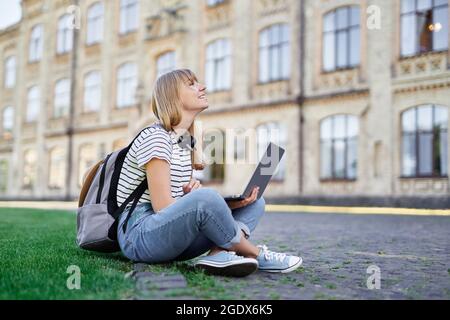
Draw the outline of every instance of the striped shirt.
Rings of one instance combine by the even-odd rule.
[[[145,165],[152,159],[156,158],[164,160],[170,164],[171,186],[171,194],[174,199],[183,196],[182,186],[190,181],[192,171],[191,158],[191,154],[189,150],[182,148],[178,145],[176,136],[174,131],[169,132],[165,130],[161,123],[157,121],[143,130],[135,140],[125,157],[119,178],[117,194],[117,203],[119,207],[146,177]],[[139,201],[139,203],[146,203],[151,202],[149,190],[147,189]]]

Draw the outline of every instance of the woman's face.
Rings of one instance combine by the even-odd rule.
[[[206,94],[206,86],[195,81],[186,80],[180,89],[180,97],[183,104],[183,108],[188,111],[196,111],[200,112],[208,108],[209,104],[208,105],[208,100]]]

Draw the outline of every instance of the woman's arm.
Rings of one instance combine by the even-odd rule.
[[[165,208],[176,201],[171,194],[171,185],[170,166],[168,162],[164,160],[156,158],[153,158],[145,165],[148,184],[152,206],[155,212],[157,212]]]

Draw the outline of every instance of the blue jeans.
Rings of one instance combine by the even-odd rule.
[[[231,210],[221,195],[212,188],[201,188],[188,193],[157,213],[155,213],[150,203],[138,204],[127,224],[126,234],[122,228],[129,210],[127,208],[120,217],[118,231],[118,241],[123,254],[131,260],[149,263],[157,263],[188,260],[198,256],[217,246],[227,249],[240,242],[243,231],[248,239],[264,212],[265,202],[263,197],[248,206]]]

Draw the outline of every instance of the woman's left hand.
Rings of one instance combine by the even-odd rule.
[[[259,187],[255,187],[252,191],[252,192],[248,197],[243,200],[235,201],[232,200],[227,202],[228,205],[230,209],[235,209],[239,208],[244,207],[256,201],[257,200],[257,196],[259,191]]]
[[[201,182],[197,180],[193,178],[192,178],[189,183],[182,186],[182,187],[184,194],[186,194],[194,190],[202,187]]]

